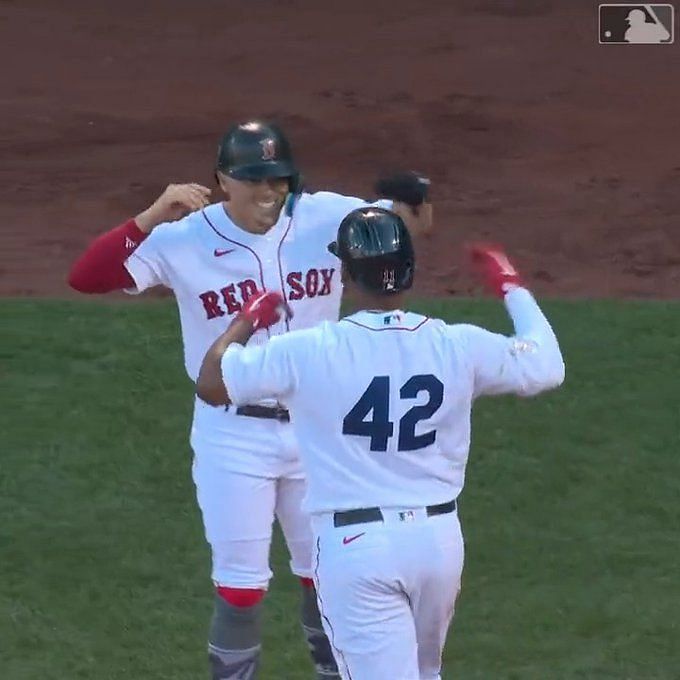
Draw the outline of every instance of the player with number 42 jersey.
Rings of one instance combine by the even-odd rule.
[[[414,254],[408,230],[397,214],[370,206],[353,211],[340,225],[337,238],[328,248],[339,257],[359,311],[336,322],[276,337],[261,347],[242,347],[254,328],[264,327],[289,313],[282,299],[271,293],[254,302],[212,346],[201,365],[197,394],[210,403],[247,403],[270,396],[287,405],[301,445],[301,456],[309,486],[303,506],[311,513],[315,539],[315,580],[322,617],[342,678],[354,680],[433,680],[440,677],[441,654],[460,585],[463,561],[463,541],[457,510],[470,444],[470,417],[473,400],[482,395],[512,393],[527,397],[559,386],[564,378],[564,364],[556,337],[532,295],[520,285],[519,275],[501,249],[487,245],[474,249],[475,260],[491,289],[504,300],[517,332],[512,338],[466,324],[450,324],[403,310],[404,296],[414,276]]]

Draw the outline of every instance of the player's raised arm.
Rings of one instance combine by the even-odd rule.
[[[459,326],[466,354],[472,364],[475,396],[486,394],[514,393],[523,396],[531,396],[562,385],[565,375],[565,366],[557,339],[550,324],[530,292],[522,287],[519,274],[500,247],[480,244],[472,248],[473,263],[481,274],[487,287],[497,296],[503,299],[514,325],[515,335],[511,337],[493,333],[474,326]]]
[[[199,184],[170,184],[153,204],[133,218],[96,238],[73,265],[68,277],[68,282],[71,287],[79,292],[92,294],[137,287],[138,283],[125,265],[130,256],[159,224],[176,220],[191,212],[207,206],[211,190]],[[148,283],[153,286],[155,279],[153,272],[149,272]]]
[[[196,393],[204,401],[212,406],[225,405],[234,402],[238,403],[265,397],[276,397],[278,391],[274,383],[281,382],[271,378],[259,363],[266,352],[266,347],[257,347],[246,350],[249,356],[239,357],[235,355],[233,360],[224,363],[229,367],[224,371],[223,361],[226,351],[233,345],[243,346],[257,330],[269,327],[278,322],[283,314],[287,319],[291,319],[291,312],[280,294],[276,292],[263,292],[255,295],[248,300],[239,314],[224,333],[212,344],[202,363],[196,385]],[[226,373],[232,373],[234,380],[229,377]]]

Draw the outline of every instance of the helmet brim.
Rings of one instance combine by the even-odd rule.
[[[228,170],[226,174],[234,179],[240,180],[255,181],[273,178],[286,178],[294,176],[297,172],[293,164],[287,161],[271,161],[251,165],[239,166]]]

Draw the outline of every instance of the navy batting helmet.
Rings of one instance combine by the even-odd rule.
[[[289,141],[280,128],[273,124],[253,120],[233,125],[221,139],[218,149],[217,170],[235,179],[256,181],[269,178],[291,178],[291,184],[297,185],[299,174],[294,162]]]
[[[389,295],[409,289],[413,284],[415,257],[411,237],[402,219],[395,213],[378,207],[368,206],[351,211],[342,221],[338,230],[337,240],[328,245],[328,250],[339,258],[345,266],[350,279],[367,291]]]

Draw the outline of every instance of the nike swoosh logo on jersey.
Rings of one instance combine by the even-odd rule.
[[[214,255],[215,257],[219,257],[230,253],[234,251],[236,249],[227,249],[223,250],[219,249],[214,249]]]
[[[363,532],[356,535],[348,537],[347,536],[343,538],[343,545],[346,545],[359,538],[366,534]]]

